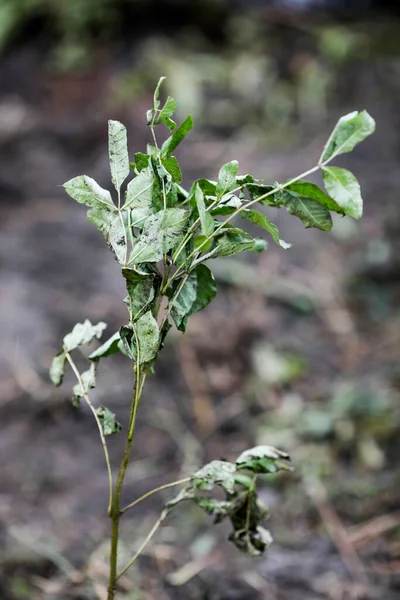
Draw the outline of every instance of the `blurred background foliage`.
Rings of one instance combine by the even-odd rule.
[[[273,513],[270,526],[276,541],[265,560],[249,563],[222,542],[224,535],[210,528],[194,507],[173,518],[125,584],[126,599],[269,599],[274,600],[396,598],[400,588],[399,470],[400,397],[399,170],[400,29],[397,2],[341,1],[115,0],[1,0],[0,5],[0,304],[0,397],[2,474],[0,504],[2,550],[1,597],[5,600],[61,600],[102,598],[109,525],[103,511],[107,476],[89,415],[71,408],[67,387],[55,392],[47,379],[48,364],[62,334],[84,318],[109,321],[110,331],[126,319],[122,301],[124,290],[112,258],[80,209],[65,198],[59,184],[83,171],[108,186],[105,120],[117,117],[128,125],[130,151],[142,150],[148,139],[144,118],[156,80],[166,74],[167,91],[177,99],[181,118],[191,111],[197,124],[180,156],[187,183],[199,176],[214,177],[222,163],[238,157],[242,171],[274,181],[293,176],[312,165],[339,115],[365,107],[377,119],[377,133],[342,164],[356,170],[364,192],[365,216],[360,223],[336,219],[332,235],[304,229],[288,216],[270,213],[292,250],[268,249],[265,254],[214,265],[220,293],[213,306],[194,318],[185,339],[176,334],[165,350],[143,406],[138,429],[137,459],[129,474],[130,500],[158,484],[182,477],[207,459],[236,456],[249,443],[272,444],[291,452],[296,473],[266,480],[264,496]],[[117,358],[106,365],[94,400],[106,403],[124,421],[131,374]],[[156,498],[128,523],[125,542],[129,556],[139,534],[147,535],[162,501]],[[119,440],[111,442],[113,460],[120,458]]]

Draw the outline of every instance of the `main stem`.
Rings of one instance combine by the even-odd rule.
[[[120,499],[123,485],[130,458],[135,428],[136,416],[139,403],[143,388],[143,385],[146,375],[145,371],[140,378],[140,369],[136,368],[136,375],[132,395],[132,401],[130,414],[128,434],[124,452],[116,483],[111,513],[112,526],[111,539],[110,562],[110,573],[107,600],[114,600],[116,589],[119,530],[119,526],[121,515]]]

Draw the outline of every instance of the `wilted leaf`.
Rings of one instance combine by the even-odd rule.
[[[370,135],[375,131],[375,120],[364,110],[360,112],[355,111],[340,118],[333,131],[321,155],[320,162],[331,160],[334,157],[343,153],[349,152],[360,142]]]
[[[242,217],[247,219],[263,228],[270,233],[275,242],[281,246],[286,249],[291,247],[291,244],[288,244],[279,238],[279,231],[276,225],[270,222],[268,218],[262,213],[256,210],[245,209],[240,213]]]
[[[84,323],[77,323],[71,332],[66,335],[63,340],[63,348],[65,352],[70,352],[82,345],[91,343],[95,338],[99,339],[107,326],[103,321],[93,326],[89,320],[85,320]]]
[[[100,187],[95,180],[85,175],[80,175],[66,182],[63,186],[69,196],[78,202],[92,208],[96,208],[112,210],[117,210],[112,200],[110,192]]]
[[[53,359],[50,368],[49,374],[51,380],[56,387],[60,386],[63,380],[65,370],[66,356],[64,350],[60,351]]]
[[[101,405],[95,410],[98,416],[101,424],[104,435],[110,435],[119,432],[122,428],[120,424],[116,419],[116,415],[107,408]]]
[[[363,199],[362,201],[360,186],[355,176],[349,171],[345,169],[336,167],[323,167],[323,177],[325,186],[328,192],[334,199],[346,214],[358,219],[362,216],[363,208]]]
[[[234,160],[230,162],[223,165],[219,172],[218,181],[216,188],[216,194],[218,198],[222,198],[222,196],[236,187],[236,177],[238,169],[238,161]]]
[[[138,319],[134,326],[139,344],[139,363],[141,364],[152,361],[155,357],[159,348],[160,340],[160,331],[157,322],[150,311],[148,311]]]
[[[87,214],[87,218],[104,236],[107,242],[114,252],[120,264],[125,264],[126,249],[125,230],[125,223],[121,220],[121,216],[106,210],[94,208],[88,210]],[[122,219],[126,219],[128,214],[124,211],[122,214]]]
[[[91,360],[96,360],[100,358],[106,357],[118,353],[120,350],[119,346],[120,338],[119,330],[105,342],[96,350],[90,354],[88,358]]]
[[[160,211],[155,214],[148,217],[144,223],[142,232],[129,257],[129,263],[157,262],[169,251],[174,249],[182,239],[183,233],[189,217],[189,212],[180,208],[171,208]]]
[[[113,183],[117,191],[119,192],[121,186],[129,174],[129,161],[127,143],[127,134],[126,127],[118,121],[113,120],[109,120],[108,123],[109,159],[110,163],[111,177]]]
[[[284,461],[290,460],[289,455],[285,452],[277,449],[271,446],[257,446],[243,452],[236,460],[236,466],[238,470],[245,469],[252,471],[255,473],[274,473],[280,470],[290,470],[290,468]]]
[[[121,353],[128,357],[132,360],[136,360],[136,350],[135,348],[136,344],[132,327],[130,324],[121,327],[119,331],[120,340],[118,344],[118,348],[120,349]]]
[[[185,137],[192,128],[194,124],[192,116],[188,116],[169,138],[166,139],[161,148],[161,155],[163,158],[171,155],[172,153]]]
[[[215,460],[209,463],[196,472],[193,476],[194,486],[205,490],[211,490],[214,485],[218,485],[224,489],[229,494],[233,494],[235,489],[235,481],[234,474],[236,469],[233,464],[225,461]]]
[[[95,388],[96,382],[96,373],[98,365],[98,361],[96,360],[91,362],[91,364],[89,369],[80,375],[82,384],[79,382],[73,386],[73,397],[75,401],[78,400],[90,391],[91,389]]]
[[[155,295],[154,282],[156,275],[139,271],[132,268],[122,269],[122,274],[125,279],[128,293],[128,309],[134,320],[136,319],[138,315],[146,311],[151,303],[154,299]]]
[[[185,331],[189,316],[201,310],[208,305],[215,296],[217,291],[214,276],[208,267],[204,265],[198,265],[188,277],[173,305],[171,313],[177,328],[181,331]],[[170,299],[175,293],[181,282],[175,281],[169,295]]]
[[[242,529],[236,530],[229,536],[229,540],[233,542],[236,547],[241,551],[251,556],[259,556],[263,554],[268,547],[272,544],[273,540],[271,533],[261,526],[257,526],[256,529],[250,530]]]
[[[131,208],[145,208],[150,209],[152,205],[152,191],[154,179],[154,174],[151,166],[141,170],[137,176],[128,183],[126,191],[124,209]]]

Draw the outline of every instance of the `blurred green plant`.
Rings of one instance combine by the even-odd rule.
[[[118,121],[108,121],[111,179],[116,191],[116,203],[110,192],[85,175],[77,176],[64,184],[65,191],[76,201],[88,207],[87,218],[103,235],[121,267],[128,294],[125,300],[130,320],[89,356],[89,368],[80,374],[71,353],[101,337],[106,326],[103,322],[93,325],[88,320],[78,324],[64,337],[62,347],[50,366],[50,376],[55,386],[62,384],[65,368],[68,363],[78,379],[73,391],[74,404],[83,399],[89,407],[97,424],[106,460],[109,478],[109,501],[108,512],[112,522],[108,600],[114,600],[118,580],[133,564],[169,513],[184,500],[193,501],[217,522],[228,518],[233,529],[229,539],[241,550],[251,555],[261,554],[271,542],[271,535],[260,525],[267,513],[257,495],[257,476],[288,469],[289,455],[273,447],[262,445],[245,451],[233,462],[214,460],[186,478],[154,489],[125,507],[121,508],[121,494],[132,449],[137,413],[147,377],[152,372],[173,320],[178,330],[185,332],[189,317],[209,304],[217,292],[213,273],[205,263],[217,257],[228,257],[245,251],[260,252],[266,248],[268,242],[254,237],[231,221],[236,217],[249,221],[267,232],[275,243],[286,250],[291,246],[280,238],[278,228],[255,206],[259,204],[283,208],[300,219],[306,228],[313,227],[329,232],[332,227],[331,211],[360,219],[363,205],[359,185],[354,175],[345,169],[329,166],[334,158],[351,150],[374,131],[375,122],[366,111],[350,113],[339,120],[322,152],[317,164],[304,173],[283,183],[267,184],[249,174],[238,175],[238,161],[232,160],[221,167],[217,181],[200,178],[188,190],[182,187],[182,172],[173,153],[194,126],[190,115],[178,127],[173,118],[177,105],[170,95],[162,105],[159,98],[161,78],[154,93],[153,107],[147,111],[147,121],[152,137],[146,153],[136,152],[133,162],[129,162],[126,127]],[[105,437],[120,431],[121,427],[113,413],[104,406],[94,407],[89,397],[89,391],[95,387],[97,368],[101,359],[120,352],[133,362],[134,382],[125,449],[115,486]],[[175,485],[186,483],[186,487],[166,505],[160,517],[132,559],[118,572],[117,565],[120,520],[124,513],[152,494]],[[304,177],[321,170],[327,193]],[[154,129],[162,124],[171,133],[160,146]],[[221,500],[211,494],[215,487],[223,489],[226,499]],[[134,177],[126,183],[131,170]]]

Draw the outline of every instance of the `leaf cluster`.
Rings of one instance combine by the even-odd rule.
[[[238,175],[238,161],[232,160],[221,167],[217,181],[201,178],[194,182],[188,190],[182,187],[182,174],[177,158],[172,154],[193,127],[193,119],[189,116],[178,126],[173,118],[177,102],[169,96],[162,105],[159,97],[161,86],[165,78],[161,78],[154,93],[153,106],[147,113],[147,121],[153,135],[153,144],[148,144],[146,153],[137,152],[132,163],[129,159],[126,127],[118,121],[110,121],[108,130],[111,179],[115,189],[115,198],[88,176],[82,175],[69,180],[63,187],[71,197],[88,208],[87,218],[104,236],[121,267],[128,291],[127,303],[130,320],[91,356],[98,359],[119,351],[141,364],[153,363],[169,327],[168,320],[170,316],[178,329],[185,332],[189,317],[206,306],[216,295],[215,279],[206,261],[219,257],[228,257],[244,251],[259,252],[267,246],[266,239],[258,239],[232,221],[237,216],[256,225],[269,234],[274,242],[286,249],[291,246],[281,239],[278,229],[263,211],[255,208],[255,204],[283,208],[301,220],[305,227],[315,227],[328,232],[332,227],[332,212],[360,219],[362,212],[362,200],[358,181],[348,170],[327,165],[337,156],[353,149],[355,145],[373,132],[375,123],[366,111],[350,113],[339,120],[322,153],[318,165],[310,171],[321,169],[326,190],[300,177],[284,183],[267,184],[249,174]],[[166,125],[170,134],[159,148],[154,131],[158,125]],[[162,329],[156,322],[162,296],[169,302]]]
[[[236,459],[235,463],[219,460],[214,460],[203,467],[194,474],[188,486],[180,491],[177,496],[166,504],[164,515],[167,514],[183,501],[189,500],[193,502],[208,514],[214,517],[214,523],[219,523],[227,519],[231,522],[232,529],[229,538],[239,550],[252,556],[256,556],[262,554],[272,542],[272,535],[260,525],[268,517],[268,509],[261,501],[258,496],[256,487],[257,475],[274,473],[284,470],[290,470],[288,454],[270,446],[258,446],[244,452]],[[217,488],[222,489],[225,495],[225,499],[221,500],[211,494]]]

